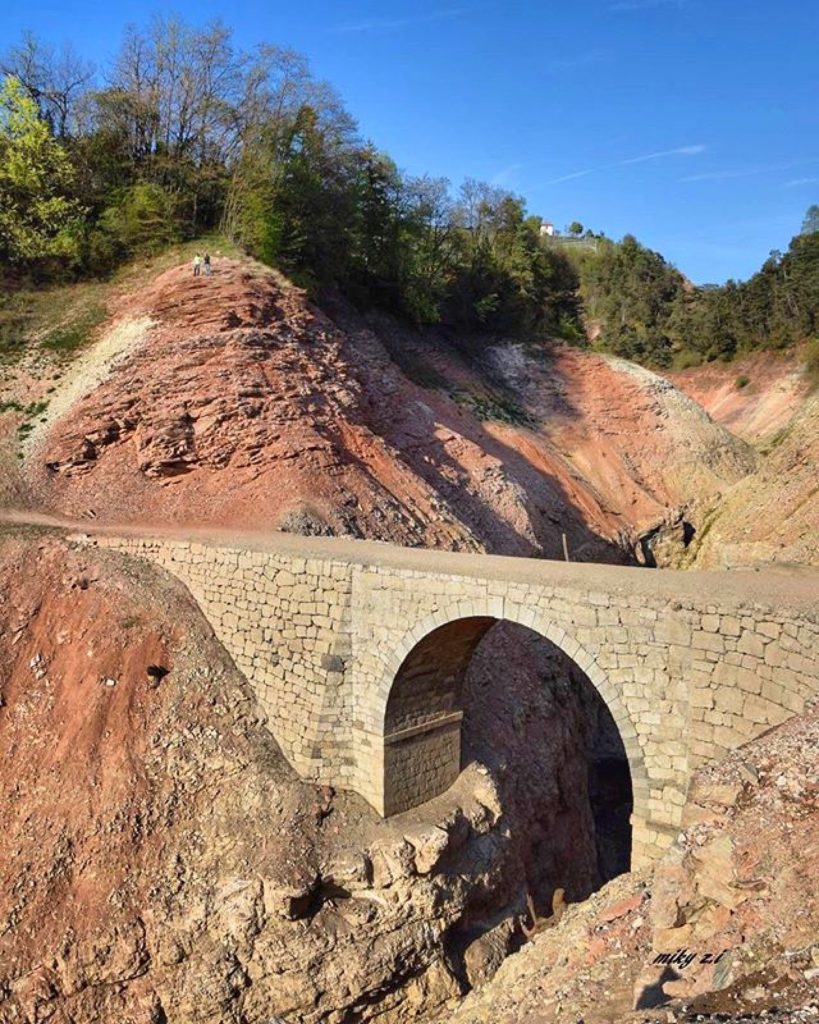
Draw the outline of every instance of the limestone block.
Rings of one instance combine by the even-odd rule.
[[[702,631],[695,631],[692,635],[692,645],[694,649],[708,651],[720,655],[724,654],[725,650],[725,643],[723,637],[716,633],[710,633]]]
[[[756,634],[747,629],[742,634],[739,640],[737,648],[740,652],[750,655],[755,658],[763,659],[765,650],[764,644]]]

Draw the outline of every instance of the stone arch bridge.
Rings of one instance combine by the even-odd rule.
[[[262,704],[271,732],[301,777],[357,791],[382,815],[401,812],[445,791],[460,771],[460,684],[470,657],[485,631],[498,619],[519,623],[544,635],[578,664],[600,693],[616,722],[629,760],[633,788],[632,857],[636,866],[658,855],[677,833],[691,771],[799,712],[819,688],[819,574],[812,570],[681,572],[406,549],[379,543],[283,535],[147,534],[137,530],[96,531],[84,540],[156,562],[184,582]]]

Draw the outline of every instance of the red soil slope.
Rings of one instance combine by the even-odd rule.
[[[635,535],[681,504],[704,499],[748,473],[754,461],[747,449],[661,379],[637,368],[564,349],[551,353],[504,345],[489,350],[480,368],[460,358],[452,347],[412,334],[398,359],[395,330],[347,322],[345,330],[307,302],[302,293],[276,275],[248,261],[223,261],[213,278],[192,279],[186,267],[168,271],[144,292],[120,302],[113,328],[123,335],[150,320],[155,324],[110,368],[77,364],[91,378],[84,397],[53,395],[51,419],[28,450],[27,473],[37,504],[49,510],[126,521],[266,526],[302,532],[348,533],[414,545],[561,557],[564,532],[573,558],[629,560]],[[414,384],[404,362],[419,355],[438,365],[434,386]],[[494,418],[500,396],[517,410],[508,424]]]
[[[785,429],[803,403],[807,389],[800,350],[792,350],[782,353],[767,351],[755,353],[729,363],[713,363],[668,375],[675,385],[705,408],[712,417],[738,436],[752,443],[757,443]]]
[[[700,510],[697,535],[682,562],[706,568],[739,567],[772,563],[819,564],[819,394],[810,392],[803,365],[804,352],[798,349],[789,353],[759,352],[729,364],[709,364],[674,376],[675,383],[733,432],[753,443],[761,453],[757,470],[725,490],[711,506]]]

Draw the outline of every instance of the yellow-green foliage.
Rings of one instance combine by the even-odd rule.
[[[39,118],[36,104],[25,94],[19,80],[8,76],[0,89],[0,258],[15,264],[30,264],[48,258],[71,260],[77,253],[82,211],[78,203],[68,196],[74,174],[67,152],[53,139],[45,122]]]

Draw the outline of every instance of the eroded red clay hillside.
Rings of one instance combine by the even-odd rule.
[[[785,352],[765,351],[753,353],[728,363],[715,362],[669,375],[674,384],[702,406],[716,420],[738,436],[752,443],[759,443],[785,429],[804,402],[808,388],[803,366],[803,354],[800,349]]]
[[[479,367],[437,340],[387,326],[342,318],[344,329],[309,304],[302,293],[276,275],[248,261],[223,260],[213,278],[193,278],[186,266],[164,273],[147,291],[122,299],[100,342],[73,365],[51,400],[46,419],[25,444],[27,475],[37,504],[52,511],[123,521],[230,525],[360,535],[412,545],[561,557],[563,532],[574,558],[628,561],[637,535],[682,505],[702,501],[747,474],[754,466],[753,454],[660,378],[638,368],[561,348],[551,353],[502,344],[489,349]],[[424,359],[436,368],[435,387],[413,383],[406,359]],[[397,359],[395,345],[407,343]]]
[[[698,509],[696,537],[685,554],[675,564],[709,568],[734,568],[778,563],[811,565],[819,563],[819,485],[816,478],[819,461],[819,394],[811,388],[805,372],[803,348],[786,353],[756,352],[730,363],[712,363],[671,376],[677,386],[703,405],[716,420],[754,445],[760,453],[757,470],[724,490],[717,500]]]

